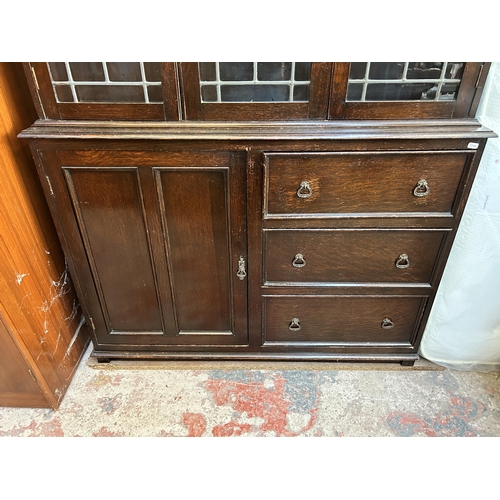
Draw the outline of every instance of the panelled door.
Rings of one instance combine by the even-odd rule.
[[[56,195],[54,202],[67,238],[63,244],[67,245],[86,309],[95,332],[99,347],[134,344],[147,347],[164,345],[177,346],[208,346],[243,345],[247,344],[246,216],[245,153],[214,152],[97,150],[55,150],[41,152],[46,172]]]

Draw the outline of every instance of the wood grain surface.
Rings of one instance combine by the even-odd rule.
[[[468,155],[464,153],[398,154],[319,154],[313,155],[305,153],[301,155],[293,154],[273,155],[269,154],[266,166],[267,182],[267,213],[272,214],[356,213],[451,212],[457,189]],[[425,180],[430,188],[427,195],[419,197],[413,193],[420,180]],[[298,192],[302,182],[308,182],[310,189],[310,196],[306,198],[299,197]]]
[[[314,282],[318,283],[363,282],[418,283],[430,284],[433,270],[446,231],[430,230],[426,231],[412,230],[268,230],[264,231],[265,275],[266,282]],[[397,267],[399,259],[399,266],[408,264],[408,267]],[[304,267],[295,267],[293,263],[301,265]],[[298,254],[304,258],[295,259]],[[409,257],[400,259],[403,254]]]
[[[88,340],[88,332],[80,327],[81,313],[49,211],[36,172],[27,142],[19,140],[16,136],[37,118],[31,101],[21,65],[16,63],[0,63],[0,226],[1,230],[0,249],[0,303],[6,329],[25,362],[32,372],[48,404],[54,408],[58,406],[68,386]],[[37,397],[33,405],[40,405]],[[25,400],[23,406],[30,405]]]
[[[410,344],[419,318],[419,313],[426,298],[418,297],[365,297],[355,296],[321,297],[267,297],[263,300],[265,305],[264,320],[265,329],[264,336],[264,344],[268,342],[290,342],[334,344],[339,343],[349,344],[370,343],[374,346],[389,343]],[[294,318],[298,319],[300,330],[293,331],[289,328]],[[382,328],[383,319],[390,319],[394,326],[388,329]]]

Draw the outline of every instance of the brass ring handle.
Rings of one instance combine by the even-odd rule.
[[[414,196],[419,197],[423,197],[428,195],[430,191],[429,185],[425,179],[420,179],[422,180],[419,180],[416,186],[413,191]]]
[[[402,269],[407,268],[411,265],[410,264],[409,258],[407,254],[401,254],[398,258],[395,265],[397,266],[395,267]]]
[[[241,255],[238,264],[238,269],[237,273],[236,273],[239,279],[242,280],[246,277],[245,265],[245,261]]]
[[[298,318],[293,318],[288,328],[292,331],[299,331],[301,328],[301,326]]]
[[[391,329],[395,326],[393,322],[390,318],[384,318],[381,323],[381,328],[384,329]]]
[[[307,198],[311,196],[312,194],[312,189],[308,181],[304,181],[302,182],[301,182],[300,186],[297,191],[297,196],[300,198]]]
[[[300,268],[305,266],[306,264],[306,262],[302,254],[299,253],[298,255],[297,253],[292,262],[292,265],[297,268]]]

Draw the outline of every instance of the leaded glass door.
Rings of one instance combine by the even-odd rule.
[[[305,119],[326,119],[331,77],[332,63],[289,62],[201,62],[199,63],[180,63],[180,70],[186,119],[201,120],[282,120]]]
[[[334,80],[330,105],[329,118],[370,119],[460,118],[474,116],[477,105],[474,98],[476,92],[484,83],[482,76],[483,63],[447,62],[351,62],[351,63],[334,63]]]
[[[47,63],[29,63],[26,70],[35,87],[34,91],[40,96],[40,108],[38,112],[42,117],[53,119],[128,120],[179,120],[177,82],[175,63],[145,62],[49,62]]]

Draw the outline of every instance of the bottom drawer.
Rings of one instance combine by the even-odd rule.
[[[264,296],[264,321],[263,344],[278,343],[303,343],[309,345],[324,345],[380,343],[382,344],[395,343],[408,345],[412,343],[428,297],[418,296],[351,296]]]

